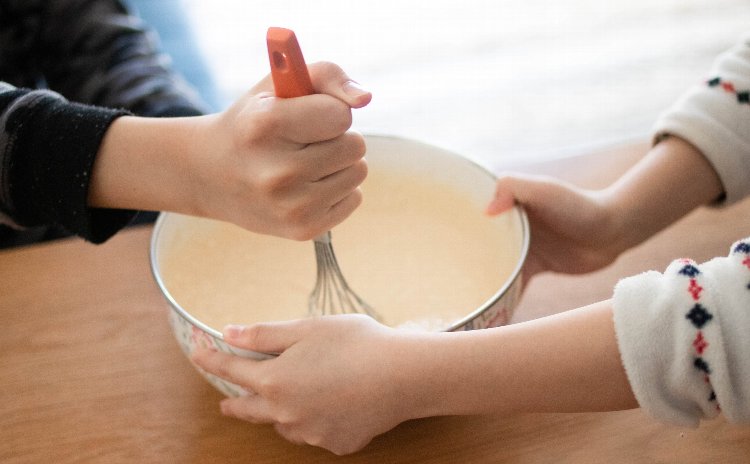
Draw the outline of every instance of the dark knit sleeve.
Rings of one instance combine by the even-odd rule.
[[[0,218],[11,225],[26,227],[55,224],[94,243],[103,242],[127,224],[134,215],[134,211],[88,208],[87,198],[93,163],[107,128],[118,117],[129,113],[123,111],[72,103],[52,91],[19,89],[0,83]]]

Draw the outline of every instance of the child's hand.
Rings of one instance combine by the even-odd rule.
[[[275,97],[270,76],[263,80],[227,110],[219,114],[184,118],[149,118],[124,116],[114,121],[108,130],[97,154],[87,201],[91,207],[171,211],[229,221],[252,231],[300,240],[313,238],[344,220],[360,203],[362,198],[359,186],[367,174],[364,139],[359,133],[347,132],[352,122],[351,109],[368,105],[372,94],[361,89],[336,64],[318,63],[309,67],[316,95],[285,99]]]
[[[395,365],[407,352],[398,341],[400,332],[377,323],[369,317],[358,315],[342,315],[286,322],[266,323],[223,332],[226,341],[238,347],[257,351],[280,353],[276,358],[258,361],[203,349],[195,351],[192,358],[197,365],[209,372],[246,388],[250,393],[245,396],[222,400],[221,409],[224,414],[256,423],[271,423],[284,438],[296,443],[305,443],[325,448],[337,454],[347,454],[361,449],[373,438],[409,418],[409,398],[414,382],[408,381],[408,369],[400,369]]]
[[[495,197],[487,208],[487,214],[494,215],[506,210],[515,202],[522,204],[527,212],[531,225],[532,244],[524,278],[543,271],[571,273],[584,273],[599,269],[613,262],[620,253],[642,242],[699,206],[715,201],[722,196],[723,187],[717,173],[697,148],[677,137],[671,136],[654,145],[641,160],[610,186],[598,191],[584,190],[549,177],[510,175],[504,176],[498,180]]]
[[[528,215],[532,236],[532,244],[525,269],[524,278],[529,278],[539,272],[548,271],[568,273],[583,273],[596,270],[613,262],[622,249],[613,236],[611,212],[603,192],[584,190],[549,177],[518,175],[505,175],[498,180],[495,197],[488,206],[487,214],[496,215],[508,209],[516,202],[522,204]]]
[[[289,99],[275,98],[270,78],[266,78],[226,111],[214,117],[204,134],[211,143],[205,147],[204,175],[200,176],[200,208],[203,215],[224,219],[254,231],[300,240],[310,239],[340,223],[361,203],[362,197],[358,187],[366,176],[365,143],[361,134],[347,132],[352,122],[351,108],[363,107],[371,100],[371,94],[361,89],[337,66],[329,63],[318,63],[310,66],[311,78],[316,91],[315,95]]]

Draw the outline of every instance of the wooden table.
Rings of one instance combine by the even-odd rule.
[[[0,462],[7,463],[151,463],[192,462],[299,463],[343,462],[360,463],[454,463],[458,462],[569,463],[603,462],[644,463],[738,463],[750,460],[750,428],[729,425],[722,419],[708,422],[695,430],[670,427],[657,423],[638,410],[611,413],[553,414],[433,418],[408,422],[379,437],[360,453],[341,458],[314,447],[293,445],[279,438],[270,426],[253,425],[220,416],[218,405],[221,395],[197,374],[182,354],[167,325],[167,308],[151,277],[148,262],[149,227],[127,229],[101,247],[73,239],[0,252],[0,420]],[[542,275],[531,283],[514,320],[522,321],[607,298],[617,278],[652,268],[662,270],[671,258],[688,256],[701,261],[715,255],[725,255],[732,241],[750,234],[750,201],[722,210],[700,210],[620,258],[615,264],[599,272],[583,276]],[[589,186],[603,185],[640,155],[641,151],[615,150],[610,153],[524,169],[534,171],[555,170],[557,174]]]

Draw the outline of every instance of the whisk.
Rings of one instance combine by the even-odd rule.
[[[347,283],[338,264],[332,245],[331,232],[327,231],[314,239],[317,270],[315,285],[308,299],[308,312],[310,316],[317,316],[331,314],[356,313],[366,314],[378,320],[380,316],[364,300],[355,293]],[[283,98],[293,98],[312,94],[314,91],[300,47],[293,31],[283,28],[273,27],[268,29],[267,42],[272,77],[276,95]]]
[[[317,269],[315,286],[309,297],[308,312],[310,316],[325,314],[364,313],[378,320],[381,319],[373,308],[354,292],[347,283],[338,264],[331,242],[331,232],[328,231],[314,239],[314,244]]]

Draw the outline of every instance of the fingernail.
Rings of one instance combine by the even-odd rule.
[[[493,201],[489,203],[485,209],[485,214],[490,216],[494,215],[498,213],[499,208],[496,202],[494,201]]]
[[[504,212],[511,209],[514,205],[515,201],[513,197],[508,195],[498,195],[492,199],[485,210],[486,215],[494,216]]]
[[[360,96],[369,94],[370,92],[366,90],[358,83],[352,80],[345,82],[343,86],[343,90],[349,95],[354,97],[358,97]]]
[[[240,325],[226,325],[223,330],[223,334],[225,338],[235,339],[240,337],[244,329],[244,327]]]

